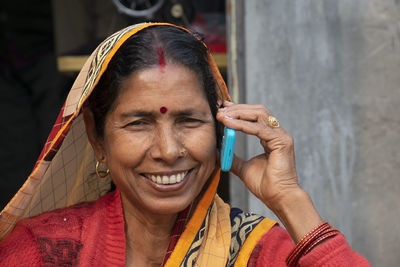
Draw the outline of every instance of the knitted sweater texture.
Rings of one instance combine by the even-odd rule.
[[[120,194],[116,191],[105,196],[94,202],[87,202],[70,207],[45,213],[31,218],[25,219],[18,223],[14,230],[0,245],[0,266],[27,266],[31,267],[42,266],[125,266],[126,246],[123,215]],[[350,248],[343,235],[337,235],[300,259],[300,266],[370,266],[366,260]],[[287,232],[279,226],[275,226],[259,241],[251,256],[248,266],[286,266],[285,259],[293,248],[294,244]]]

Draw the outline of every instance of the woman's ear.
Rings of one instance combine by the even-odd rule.
[[[104,146],[103,142],[103,138],[98,136],[95,125],[94,116],[92,112],[89,108],[85,107],[83,111],[83,117],[88,138],[89,141],[94,151],[96,157],[99,162],[105,162],[106,157],[105,154]]]

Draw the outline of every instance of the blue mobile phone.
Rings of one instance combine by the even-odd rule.
[[[225,127],[224,128],[224,134],[222,140],[222,144],[220,156],[221,160],[221,167],[222,171],[229,171],[231,167],[233,158],[235,142],[236,135],[236,131],[232,129]]]

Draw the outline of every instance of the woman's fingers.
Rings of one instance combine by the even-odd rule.
[[[236,104],[232,102],[226,101],[225,101],[222,103],[224,108],[225,107],[232,109],[242,109],[246,108],[251,109],[257,109],[262,108],[266,109],[267,108],[263,105],[259,104]]]
[[[267,110],[259,109],[227,109],[220,112],[218,112],[222,114],[232,118],[245,120],[254,122],[259,120],[260,118],[267,117],[269,113],[268,112]]]
[[[261,105],[234,104],[230,102],[224,102],[224,107],[218,111],[217,118],[220,121],[227,127],[244,132],[244,133],[257,136],[260,140],[266,152],[269,152],[279,148],[286,147],[286,146],[290,147],[293,141],[290,135],[281,127],[273,127],[270,122],[271,114],[265,106]]]
[[[236,130],[241,131],[247,134],[254,135],[258,136],[260,138],[265,139],[263,138],[269,139],[273,138],[274,134],[271,129],[266,128],[264,125],[250,121],[239,119],[232,118],[228,117],[225,117],[220,120],[226,127]]]
[[[271,126],[269,119],[271,117],[271,113],[265,106],[261,105],[234,104],[230,102],[224,102],[224,107],[218,110],[217,116],[221,117],[225,117],[244,120],[249,121],[262,123],[266,126]],[[226,103],[230,103],[227,107]]]
[[[245,169],[245,161],[239,157],[234,154],[232,164],[230,171],[231,172],[237,176],[240,177],[244,177]]]
[[[249,167],[252,167],[251,166],[248,161],[246,161],[239,157],[235,155],[234,154],[232,165],[230,172],[231,172],[241,179],[244,184],[255,194],[257,195],[257,193],[254,188],[256,188],[258,183],[257,179],[255,179],[254,175],[248,175]],[[256,161],[265,161],[265,155],[260,155],[258,156],[253,158],[253,162]],[[261,177],[261,175],[255,175],[258,177],[258,181]],[[258,171],[260,170],[258,167]]]

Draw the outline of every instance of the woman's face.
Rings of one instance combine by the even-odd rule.
[[[178,65],[169,64],[164,66],[149,68],[135,73],[122,83],[122,87],[113,109],[106,117],[104,137],[101,142],[106,157],[106,161],[113,180],[122,193],[123,202],[145,211],[158,214],[169,214],[176,213],[184,209],[197,197],[203,186],[214,170],[216,162],[216,141],[214,120],[201,84],[195,72],[188,68]]]

